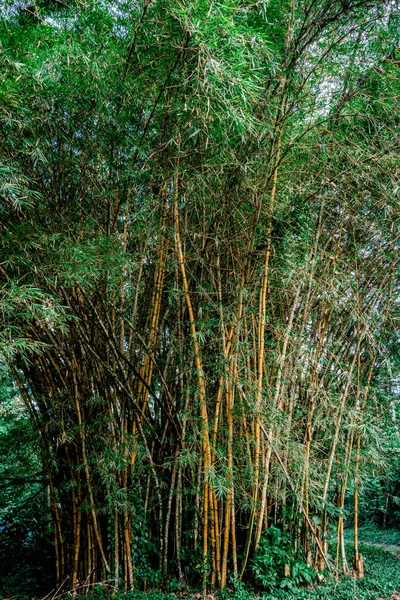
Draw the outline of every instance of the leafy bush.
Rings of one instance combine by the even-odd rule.
[[[288,590],[292,590],[302,586],[311,584],[315,577],[314,570],[308,567],[302,556],[297,555],[293,550],[293,542],[290,534],[283,532],[278,527],[270,526],[261,540],[255,556],[251,563],[251,568],[257,587],[267,590],[272,590],[278,587]]]

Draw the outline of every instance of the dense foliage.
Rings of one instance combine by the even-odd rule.
[[[243,580],[263,590],[312,583],[316,571],[364,574],[364,563],[358,547],[358,516],[376,484],[395,505],[396,491],[388,492],[388,469],[397,450],[396,395],[398,390],[399,206],[399,10],[396,2],[371,0],[168,1],[112,2],[64,2],[9,3],[0,22],[0,197],[1,357],[5,377],[25,409],[22,425],[14,420],[0,442],[12,447],[13,427],[33,449],[29,465],[17,462],[27,499],[37,488],[24,486],[33,473],[39,476],[40,528],[26,527],[24,536],[52,534],[56,584],[82,592],[103,580],[126,589],[171,585],[213,589]],[[351,565],[347,559],[343,521],[348,513],[355,523]]]
[[[9,597],[16,593],[29,595],[40,594],[54,583],[54,551],[52,545],[52,525],[47,492],[48,482],[42,470],[41,458],[37,446],[37,440],[25,407],[19,394],[9,375],[3,371],[0,375],[0,551],[0,596]]]

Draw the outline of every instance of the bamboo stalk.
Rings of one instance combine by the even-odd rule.
[[[208,480],[211,463],[211,453],[208,429],[208,416],[206,402],[206,391],[204,375],[197,336],[194,313],[188,284],[180,234],[179,227],[178,192],[178,174],[176,170],[174,182],[174,201],[175,223],[175,241],[183,285],[184,294],[189,317],[190,327],[196,368],[201,420],[201,430],[203,450],[204,484],[203,508],[204,512],[203,519],[203,568],[204,572],[202,586],[204,593],[206,588],[206,569],[208,550],[208,518],[209,496],[209,485]]]

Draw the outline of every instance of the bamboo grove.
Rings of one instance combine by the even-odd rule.
[[[47,481],[53,528],[57,584],[81,590],[105,579],[124,589],[154,585],[172,578],[206,589],[224,588],[230,581],[254,577],[254,559],[271,524],[279,526],[291,537],[293,548],[317,571],[363,574],[363,561],[358,549],[358,509],[364,477],[379,461],[379,424],[390,418],[392,358],[397,342],[399,219],[399,64],[397,3],[365,0],[274,0],[252,3],[241,1],[150,2],[9,4],[1,22],[1,267],[1,351],[35,426]],[[346,510],[354,520],[354,556],[345,556],[343,523]]]

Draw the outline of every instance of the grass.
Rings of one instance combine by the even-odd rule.
[[[381,529],[372,524],[366,524],[359,528],[359,539],[363,542],[374,544],[380,544],[390,546],[400,546],[400,531],[393,529]],[[353,539],[353,531],[350,529],[345,530],[345,537],[348,541]]]

